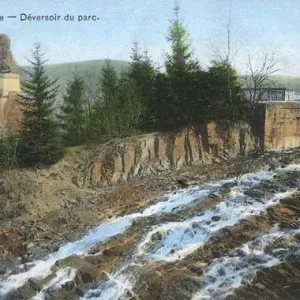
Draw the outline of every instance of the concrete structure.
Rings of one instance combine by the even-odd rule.
[[[18,94],[21,92],[20,85],[20,75],[15,73],[0,73],[0,97],[3,98],[7,98],[9,94],[9,93],[13,92]]]
[[[291,149],[300,147],[300,103],[292,102],[287,102],[285,103],[263,103],[258,106],[256,111],[256,115],[252,129],[254,135],[259,137],[263,151],[278,151]]]

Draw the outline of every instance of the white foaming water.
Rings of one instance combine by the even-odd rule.
[[[232,255],[220,258],[208,266],[205,270],[203,275],[205,287],[197,294],[191,300],[205,300],[203,299],[219,300],[224,299],[244,283],[249,281],[255,272],[256,271],[275,264],[281,261],[270,253],[265,253],[265,247],[279,239],[292,234],[298,233],[300,231],[284,232],[274,228],[272,229],[266,234],[250,242],[246,243],[241,247],[235,250]],[[275,253],[276,249],[272,252]]]
[[[141,213],[137,213],[118,218],[110,221],[100,226],[96,229],[91,231],[80,240],[69,243],[59,248],[57,252],[50,255],[43,260],[36,261],[19,266],[25,271],[16,274],[0,276],[0,298],[5,296],[9,292],[22,286],[31,278],[40,278],[48,275],[52,267],[56,261],[77,254],[85,254],[92,247],[98,243],[106,240],[123,232],[131,226],[134,219],[150,216],[156,214],[167,213],[175,210],[179,210],[196,201],[199,201],[204,198],[215,188],[221,186],[221,183],[218,183],[210,185],[206,185],[200,188],[192,188],[189,190],[182,190],[175,193],[170,193],[165,196],[166,201],[162,201],[147,208]]]
[[[276,204],[281,199],[291,194],[296,190],[294,190],[282,193],[277,193],[269,200],[260,202],[250,199],[241,192],[237,192],[227,200],[219,204],[215,210],[210,210],[206,212],[201,216],[192,218],[183,222],[173,222],[157,226],[150,232],[149,232],[144,240],[139,246],[139,254],[141,255],[145,253],[145,249],[148,244],[150,244],[154,234],[161,233],[162,239],[156,242],[154,249],[148,253],[149,257],[160,260],[172,261],[184,258],[184,257],[209,240],[212,235],[223,229],[234,225],[250,216],[257,215],[263,212],[269,207]],[[218,221],[212,221],[212,217],[216,219]]]
[[[43,288],[37,295],[32,298],[32,300],[45,300],[46,298],[46,292],[51,294],[51,292],[54,292],[61,288],[64,284],[71,281],[75,278],[76,272],[77,270],[73,268],[69,267],[66,268],[58,270],[55,277],[46,284]]]
[[[111,300],[120,299],[118,298],[126,293],[124,292],[131,290],[132,286],[130,280],[130,276],[126,275],[126,271],[135,263],[129,263],[126,264],[113,275],[109,275],[109,279],[103,283],[97,288],[88,290],[84,296],[79,299],[84,300],[96,300],[100,299],[107,300]]]
[[[131,289],[132,287],[128,279],[124,275],[124,277],[121,276],[117,279],[113,277],[110,277],[109,280],[102,284],[98,289],[94,290],[89,290],[85,296],[81,298],[82,300],[86,299],[93,300],[105,299],[106,300],[113,300],[117,299],[127,291]]]

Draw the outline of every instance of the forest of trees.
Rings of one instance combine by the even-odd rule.
[[[171,47],[171,51],[166,55],[163,68],[158,68],[150,58],[147,51],[140,48],[138,42],[133,43],[130,66],[120,73],[116,71],[108,59],[99,76],[99,85],[97,89],[90,88],[89,81],[85,81],[83,75],[75,71],[72,78],[69,82],[63,97],[63,103],[57,112],[53,106],[58,92],[56,81],[52,81],[47,77],[44,67],[45,61],[39,44],[35,44],[30,62],[32,67],[29,73],[29,79],[22,83],[22,93],[19,100],[24,116],[20,133],[0,142],[0,166],[9,167],[13,165],[28,166],[50,165],[59,160],[64,154],[65,147],[78,145],[101,140],[127,136],[139,133],[161,130],[171,130],[181,126],[186,126],[216,121],[231,120],[229,121],[243,120],[247,118],[249,109],[246,99],[239,82],[237,73],[231,65],[228,59],[213,61],[207,71],[203,69],[193,55],[188,33],[179,15],[179,8],[175,7],[175,19],[170,21],[167,39]]]

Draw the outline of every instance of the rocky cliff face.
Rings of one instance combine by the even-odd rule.
[[[5,34],[0,34],[0,72],[3,73],[18,73],[20,72],[20,68],[13,55],[11,49],[11,45],[10,38]]]
[[[185,166],[204,164],[210,164],[224,158],[236,157],[239,154],[245,154],[255,149],[257,146],[255,137],[251,134],[249,125],[242,123],[218,125],[214,123],[191,128],[185,128],[176,132],[166,133],[157,133],[141,136],[130,142],[115,141],[108,146],[103,148],[97,156],[91,163],[86,173],[74,179],[77,185],[82,186],[105,186],[148,174],[153,174],[181,168]]]

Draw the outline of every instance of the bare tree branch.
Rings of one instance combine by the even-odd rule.
[[[255,66],[254,60],[251,54],[249,52],[247,58],[246,65],[249,71],[249,75],[244,78],[245,84],[250,96],[250,103],[256,103],[259,99],[260,92],[267,87],[275,86],[276,83],[270,76],[276,73],[282,69],[281,65],[282,65],[281,59],[277,57],[276,53],[274,51],[270,53],[267,52],[263,53],[263,56],[260,67]]]

